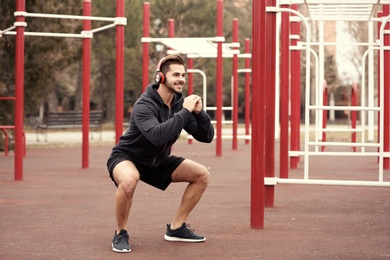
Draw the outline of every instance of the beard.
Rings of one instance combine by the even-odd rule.
[[[178,83],[172,83],[174,84],[169,83],[165,83],[165,84],[169,90],[176,94],[182,94],[183,86],[184,88],[184,83],[180,83],[180,82]]]

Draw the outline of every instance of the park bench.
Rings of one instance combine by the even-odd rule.
[[[47,141],[47,131],[50,129],[67,129],[82,128],[82,111],[64,111],[62,112],[49,112],[47,116],[42,123],[37,124],[36,129],[36,133],[37,141],[39,141],[39,134],[45,134],[45,141]],[[100,136],[100,141],[102,137],[101,130],[102,132],[103,110],[91,110],[90,113],[90,124],[89,126],[91,130],[95,132],[99,132]],[[93,135],[91,135],[91,139],[93,139]]]

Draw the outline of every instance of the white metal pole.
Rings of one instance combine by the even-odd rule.
[[[201,70],[197,69],[187,69],[187,72],[190,73],[197,73],[201,74],[201,75],[203,79],[203,106],[205,111],[207,111],[207,77],[205,73]]]
[[[324,21],[318,21],[319,47],[319,52],[318,57],[319,55],[318,79],[315,90],[316,90],[317,104],[322,106],[323,104],[323,90],[321,87],[324,85],[320,83],[322,83],[324,79],[325,52],[324,49]],[[316,110],[316,139],[318,140],[322,140],[322,130],[318,130],[322,128],[322,122],[323,114],[321,110]],[[318,149],[318,147],[315,148]]]
[[[374,56],[371,50],[368,56],[368,106],[372,108],[375,104],[374,103],[374,96],[375,98],[374,91]],[[374,133],[375,115],[373,111],[369,111],[368,114],[368,141],[374,141]],[[368,39],[369,43],[373,44],[374,42],[374,30],[373,28],[374,26],[372,21],[368,21]],[[365,70],[364,66],[362,69]]]

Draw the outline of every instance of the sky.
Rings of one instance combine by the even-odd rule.
[[[344,44],[336,46],[336,60],[338,67],[339,74],[341,78],[349,83],[348,81],[356,81],[356,82],[360,81],[360,77],[358,72],[357,72],[354,64],[350,61],[348,57],[352,55],[352,52],[353,46],[343,45]],[[346,32],[346,27],[344,22],[340,21],[336,25],[336,42],[341,43],[348,43],[352,41],[351,35]]]

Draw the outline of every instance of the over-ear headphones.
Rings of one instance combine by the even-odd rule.
[[[164,73],[160,70],[162,65],[165,61],[166,58],[165,57],[161,59],[158,64],[156,68],[155,82],[156,81],[158,83],[164,83],[165,79],[165,77]]]

